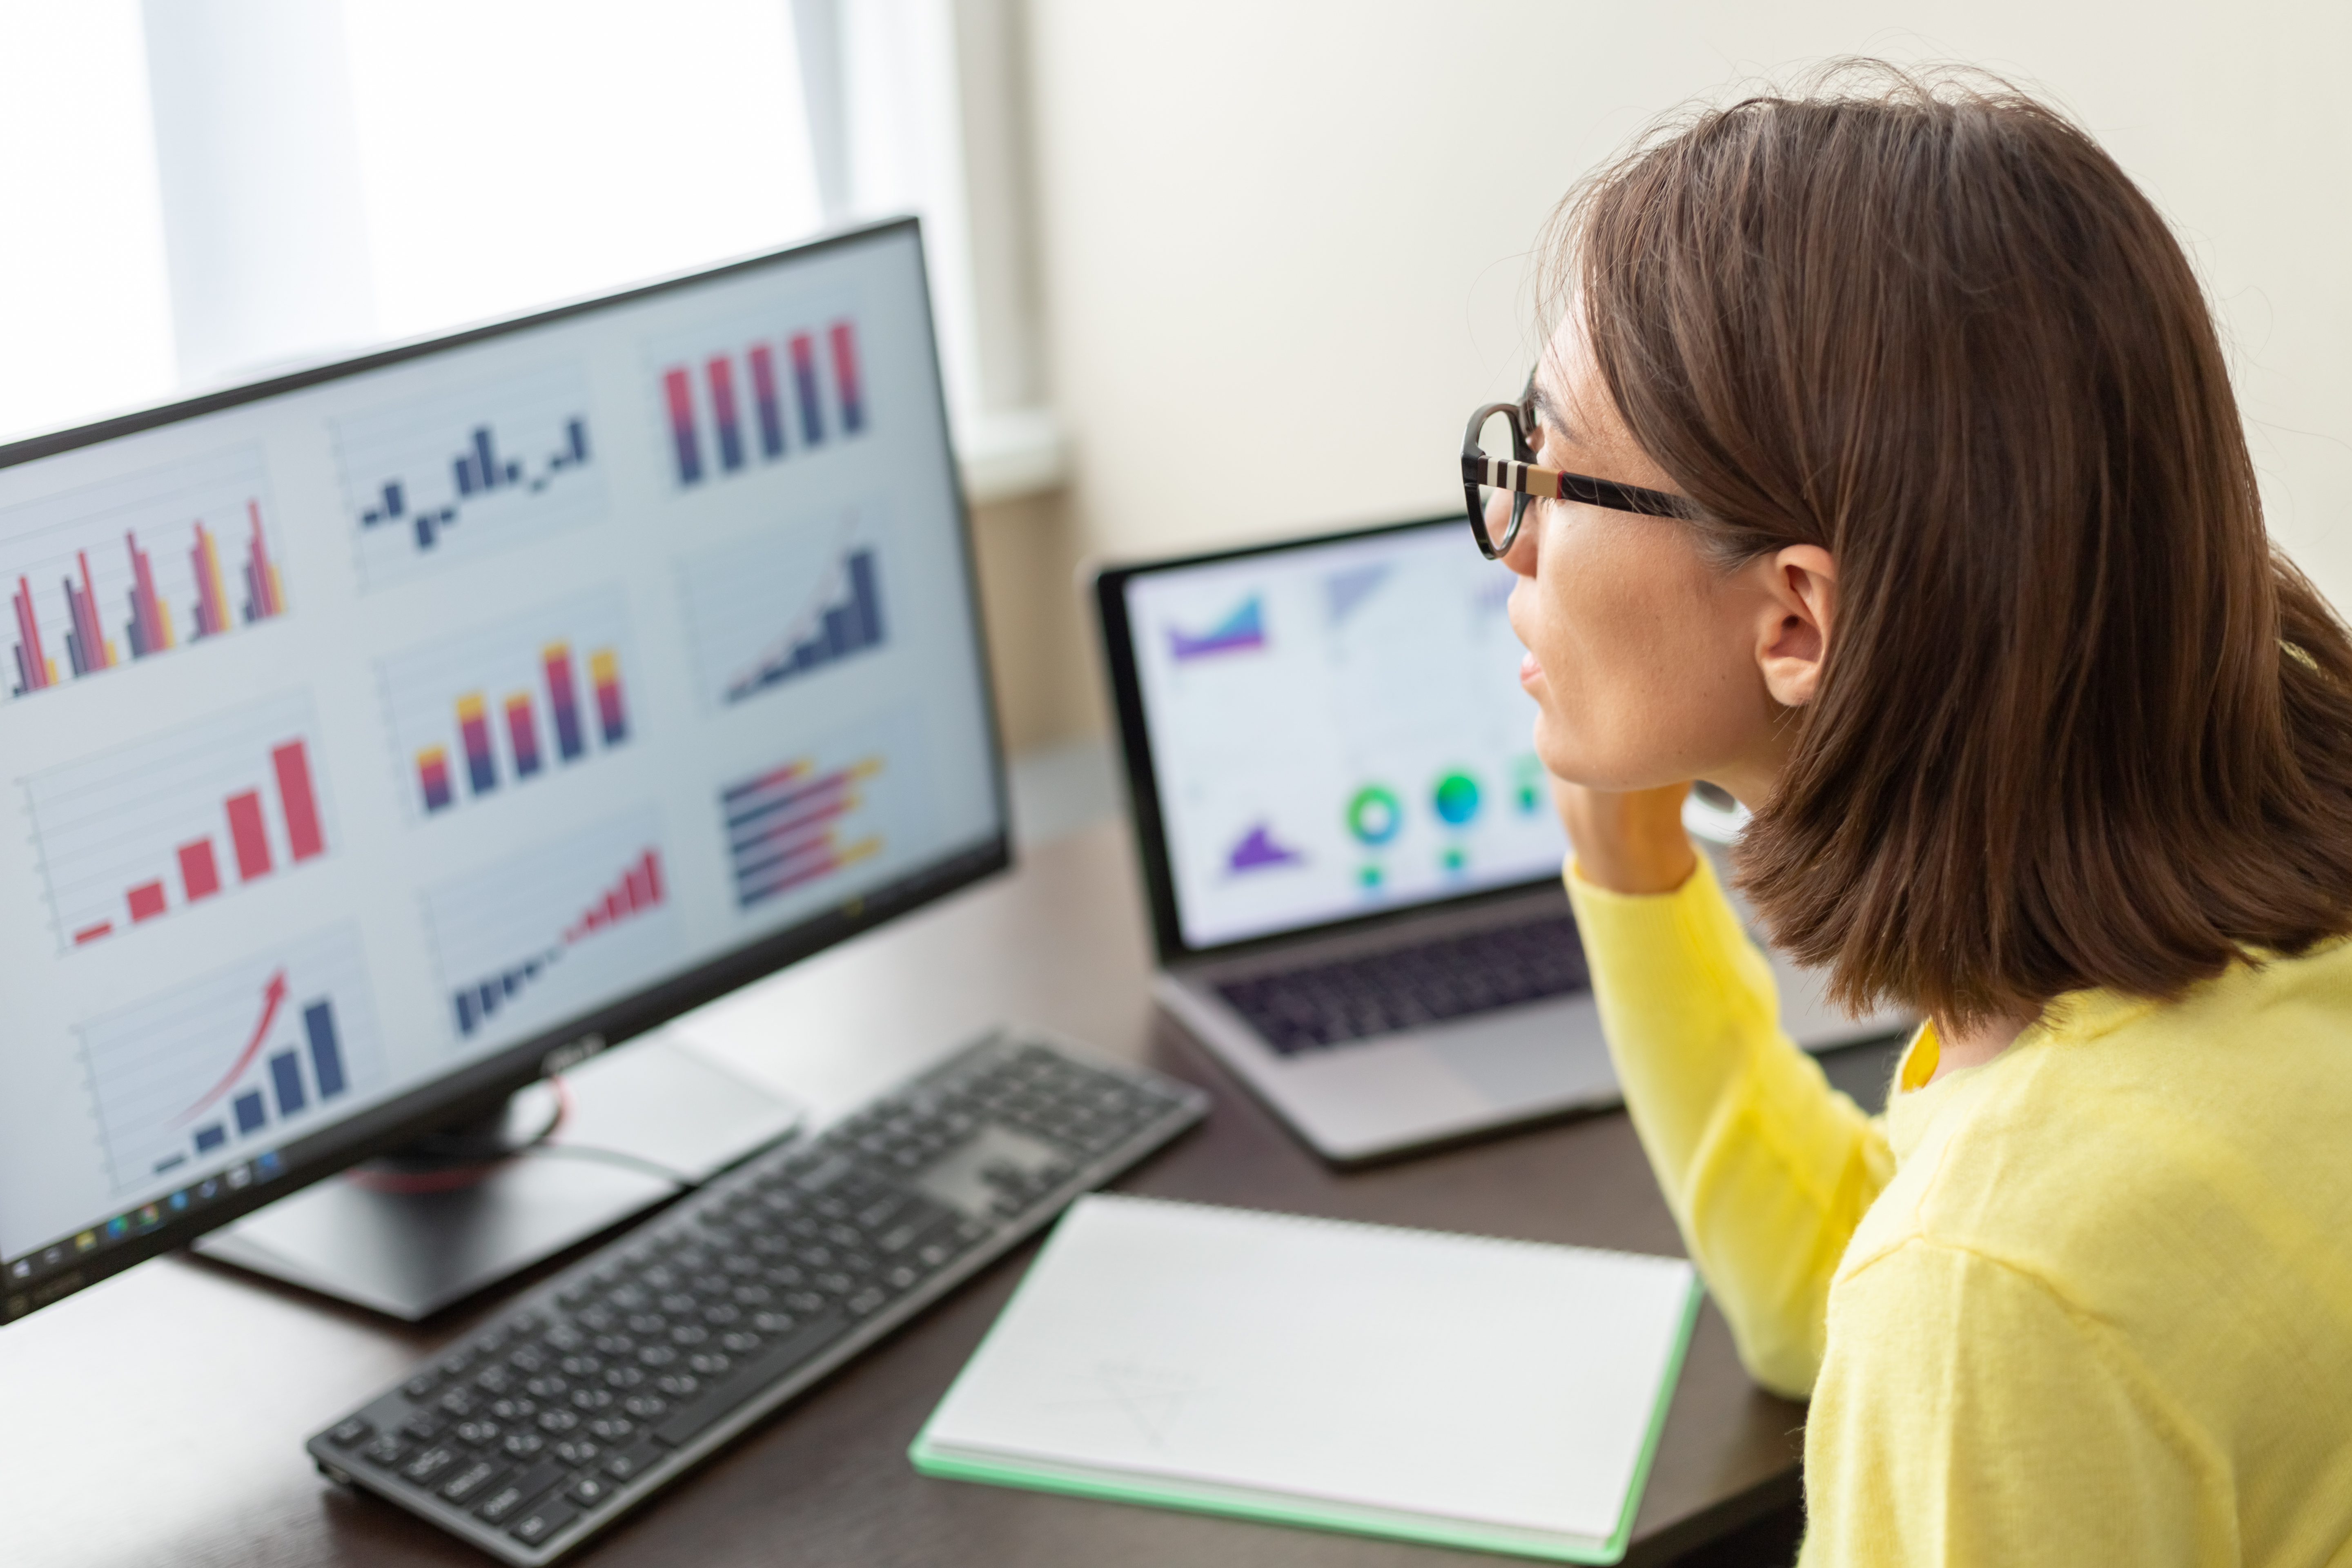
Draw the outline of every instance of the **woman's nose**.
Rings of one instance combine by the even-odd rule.
[[[1501,559],[1514,573],[1531,578],[1536,574],[1537,563],[1535,504],[1531,499],[1517,537]],[[1514,500],[1513,492],[1497,490],[1487,498],[1486,520],[1489,540],[1498,538],[1508,528]]]

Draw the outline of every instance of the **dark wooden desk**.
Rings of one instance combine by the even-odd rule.
[[[1360,1173],[1335,1173],[1308,1154],[1149,1003],[1147,945],[1124,832],[1106,825],[1044,847],[1013,875],[835,951],[684,1026],[686,1037],[833,1115],[996,1018],[1040,1023],[1206,1087],[1217,1102],[1210,1121],[1120,1184],[1131,1191],[1317,1215],[1672,1254],[1680,1244],[1623,1115],[1583,1119]],[[40,1567],[476,1563],[488,1561],[388,1505],[325,1484],[310,1467],[301,1439],[493,1310],[461,1310],[425,1330],[411,1330],[205,1263],[159,1259],[0,1332],[0,1560]],[[918,1478],[904,1450],[1005,1300],[1028,1258],[1025,1251],[986,1273],[924,1320],[676,1486],[579,1559],[606,1568],[642,1564],[1071,1564],[1484,1565],[1501,1559]],[[1640,1513],[1632,1561],[1655,1563],[1790,1503],[1797,1495],[1801,1407],[1759,1392],[1738,1368],[1725,1324],[1710,1307],[1701,1317]]]

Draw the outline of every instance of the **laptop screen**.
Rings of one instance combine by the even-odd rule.
[[[1457,519],[1135,571],[1122,575],[1127,641],[1148,745],[1177,925],[1186,948],[1206,949],[1556,876],[1566,847],[1530,737],[1537,709],[1516,678],[1523,652],[1505,616],[1514,574],[1480,556]]]

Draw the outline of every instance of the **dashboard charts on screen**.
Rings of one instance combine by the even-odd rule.
[[[628,747],[635,731],[628,674],[634,667],[622,595],[610,590],[526,611],[486,627],[435,641],[383,661],[380,673],[404,796],[415,819],[431,819],[481,801],[527,795],[545,782]]]
[[[108,1168],[117,1194],[162,1184],[184,1187],[194,1175],[278,1148],[317,1121],[332,1120],[385,1081],[384,1058],[370,1001],[359,939],[353,927],[337,926],[94,1018],[77,1028]]]
[[[1537,709],[1516,680],[1522,652],[1505,615],[1513,576],[1467,550],[1457,527],[1407,531],[1133,579],[1128,590],[1139,679],[1152,716],[1162,809],[1174,852],[1179,909],[1189,941],[1203,946],[1412,900],[1528,879],[1556,871],[1563,846],[1530,739]]]
[[[856,440],[869,430],[869,412],[856,321],[845,309],[806,309],[744,317],[691,332],[667,334],[648,345],[663,423],[661,435],[672,483],[683,491],[807,458]]]
[[[12,651],[4,677],[11,698],[19,698],[180,649],[284,615],[288,603],[260,450],[242,447],[43,498],[0,506],[0,577],[10,597]]]
[[[680,936],[656,811],[646,807],[571,832],[472,874],[430,889],[424,896],[430,938],[447,1005],[446,1017],[453,1038],[467,1047],[517,1040],[538,1027],[625,993],[671,964]]]
[[[312,713],[307,696],[295,692],[231,710],[202,722],[29,776],[24,784],[61,948],[72,950],[299,872],[332,848]]]
[[[744,702],[886,647],[889,635],[884,549],[871,507],[766,532],[758,539],[691,559],[680,569],[699,683],[704,700],[719,708]]]
[[[797,748],[722,785],[718,802],[736,904],[745,913],[804,912],[811,902],[845,895],[847,881],[869,882],[894,849],[903,856],[924,837],[922,736],[918,719],[904,713],[857,726],[810,747]]]
[[[600,515],[604,506],[604,482],[591,430],[587,383],[577,366],[557,363],[531,373],[487,381],[458,393],[430,395],[333,422],[347,505],[356,535],[361,575],[371,589],[436,571],[447,563],[535,540]]]

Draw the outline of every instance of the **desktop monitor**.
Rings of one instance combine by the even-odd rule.
[[[0,950],[10,953],[0,1026],[0,1321],[12,1320],[352,1163],[486,1110],[541,1076],[1008,863],[1005,795],[961,494],[944,414],[918,226],[911,219],[0,447]]]

